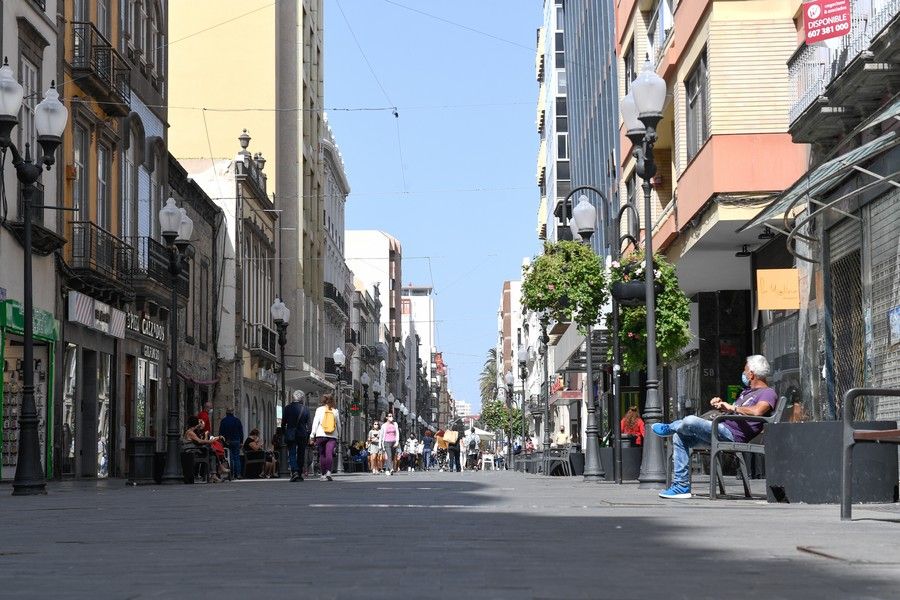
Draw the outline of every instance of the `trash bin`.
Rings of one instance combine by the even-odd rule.
[[[153,473],[153,479],[158,484],[162,483],[163,474],[165,470],[167,456],[165,452],[154,452]]]
[[[569,460],[573,476],[584,476],[585,456],[581,450],[572,450],[569,455]]]
[[[194,477],[196,452],[182,451],[180,455],[184,484],[192,484],[196,481]]]
[[[127,483],[131,485],[142,485],[154,483],[155,451],[155,438],[149,437],[133,437],[128,439],[127,444],[128,476]]]

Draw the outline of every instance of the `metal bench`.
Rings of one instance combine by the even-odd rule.
[[[854,446],[858,443],[879,443],[900,444],[900,429],[873,430],[855,429],[851,422],[851,406],[855,398],[869,396],[889,396],[896,397],[900,396],[900,389],[854,388],[845,393],[842,407],[843,427],[842,443],[843,441],[841,487],[841,520],[846,521],[851,520],[852,502],[852,457]]]
[[[733,442],[729,440],[722,440],[717,438],[717,428],[719,423],[726,420],[753,422],[762,422],[767,424],[780,422],[786,406],[788,402],[786,397],[782,396],[778,400],[774,412],[767,417],[746,415],[724,414],[716,417],[712,423],[711,441],[709,450],[710,458],[710,500],[716,499],[716,484],[718,483],[720,491],[724,496],[725,490],[722,478],[721,459],[720,454],[724,452],[735,453],[738,463],[739,473],[741,477],[746,498],[752,498],[749,483],[750,476],[743,454],[747,453],[765,455],[765,446],[759,436],[748,442]]]

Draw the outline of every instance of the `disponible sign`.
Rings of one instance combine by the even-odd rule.
[[[813,0],[803,4],[804,28],[807,45],[846,35],[851,31],[851,15],[850,0]]]

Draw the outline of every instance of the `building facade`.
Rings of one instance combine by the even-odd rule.
[[[302,0],[275,3],[259,0],[237,3],[200,0],[174,3],[169,36],[180,41],[172,46],[172,59],[179,67],[170,74],[171,105],[183,107],[171,113],[173,153],[180,158],[219,157],[232,151],[233,111],[200,111],[203,107],[227,109],[266,108],[242,113],[243,124],[259,139],[255,146],[268,159],[269,191],[275,193],[275,208],[280,211],[282,260],[281,284],[286,296],[282,298],[292,312],[285,353],[289,358],[286,375],[290,385],[314,395],[332,387],[324,379],[324,358],[335,351],[324,348],[324,271],[327,237],[324,219],[325,189],[322,141],[326,133],[323,108],[323,0]],[[234,75],[240,72],[242,92],[234,95]],[[238,40],[253,52],[234,52],[234,40]]]
[[[851,26],[846,35],[813,45],[804,44],[802,5],[794,4],[797,29],[790,45],[788,112],[789,133],[798,150],[808,152],[808,169],[742,228],[742,233],[769,240],[754,251],[754,276],[764,275],[764,269],[796,269],[797,297],[794,303],[759,309],[753,335],[759,350],[773,360],[777,390],[790,401],[787,417],[795,421],[840,419],[845,391],[855,387],[896,388],[900,385],[900,216],[896,174],[900,160],[896,119],[900,104],[894,91],[900,82],[896,70],[900,57],[895,48],[900,37],[900,2],[877,0],[851,3]],[[879,419],[894,420],[900,416],[900,403],[896,398],[870,397],[851,408],[855,420]]]

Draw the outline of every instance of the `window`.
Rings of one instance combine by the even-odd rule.
[[[698,62],[685,82],[686,96],[686,108],[687,150],[688,160],[692,159],[698,152],[710,135],[709,116],[709,88],[706,50],[704,49]]]
[[[97,224],[102,228],[108,231],[111,229],[110,181],[110,152],[108,148],[102,144],[98,144],[97,149]]]
[[[199,341],[204,350],[208,340],[208,326],[210,319],[210,315],[206,314],[210,305],[208,300],[209,286],[209,264],[205,259],[201,261],[200,274],[199,305]]]
[[[75,124],[73,135],[75,178],[73,186],[73,207],[76,211],[78,221],[90,221],[90,216],[88,202],[88,156],[90,140],[88,130],[79,124]]]
[[[556,98],[555,115],[557,132],[568,132],[567,121],[567,100],[565,96],[560,96]]]
[[[97,0],[97,26],[101,34],[108,40],[110,39],[110,19],[109,0]]]
[[[557,159],[568,159],[567,142],[567,133],[557,134]]]
[[[135,177],[134,173],[136,160],[136,139],[133,130],[131,133],[131,142],[124,154],[124,159],[122,162],[122,179],[121,208],[120,212],[121,218],[121,225],[120,232],[125,237],[134,236],[136,231],[135,222],[134,191],[135,181]]]
[[[30,145],[32,156],[36,156],[37,149],[36,144],[37,135],[35,127],[34,110],[40,99],[41,94],[40,87],[40,70],[32,60],[24,56],[20,57],[20,66],[19,70],[23,87],[24,99],[20,110],[19,125],[19,147],[24,152],[25,144]]]
[[[195,321],[195,313],[197,306],[197,278],[195,274],[196,269],[193,268],[193,264],[189,263],[187,267],[188,291],[188,296],[185,317],[185,340],[189,343],[194,343]]]
[[[631,84],[635,77],[635,67],[634,44],[634,39],[629,44],[623,57],[624,67],[625,86],[624,90],[626,95],[629,93]]]

